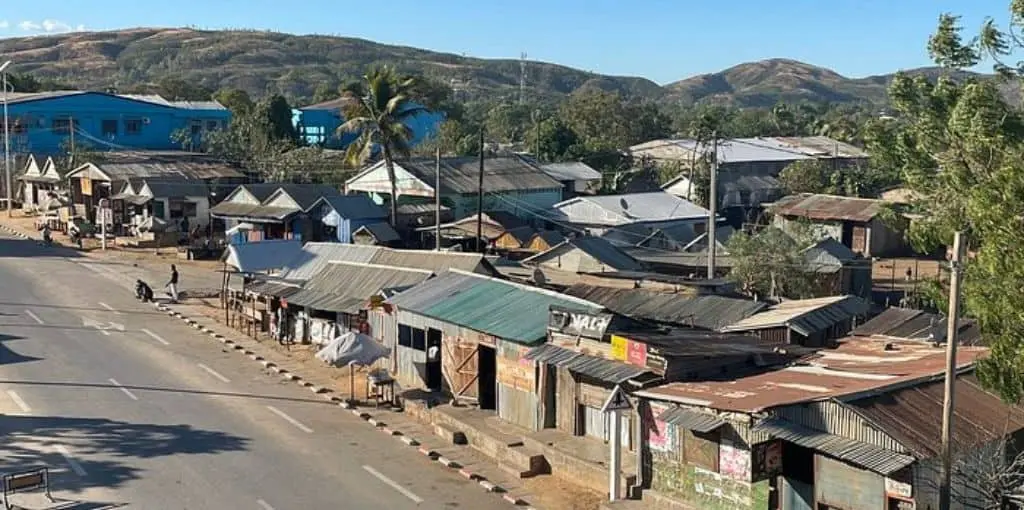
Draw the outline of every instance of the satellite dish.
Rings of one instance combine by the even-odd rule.
[[[420,216],[422,217],[417,217],[415,220],[417,224],[417,225],[422,226],[425,224],[425,220],[424,217]]]
[[[538,286],[544,286],[546,283],[546,277],[542,271],[537,267],[533,272],[532,276],[534,283]]]
[[[622,209],[624,210],[628,210],[629,206],[628,201],[624,198],[620,198],[619,202]]]

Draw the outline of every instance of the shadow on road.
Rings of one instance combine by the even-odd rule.
[[[11,349],[7,344],[9,342],[24,339],[24,337],[15,336],[4,334],[0,334],[0,365],[14,364],[34,361],[38,361],[42,358],[21,355]]]
[[[44,258],[48,257],[61,258],[80,258],[84,256],[72,248],[63,247],[56,245],[52,245],[48,247],[42,245],[39,241],[31,240],[8,238],[0,238],[0,259],[5,258]],[[0,235],[4,235],[1,230]]]
[[[130,465],[129,459],[148,459],[186,455],[206,455],[246,450],[250,439],[222,432],[198,429],[186,424],[176,425],[163,425],[132,423],[101,418],[82,418],[55,416],[27,416],[5,415],[0,422],[0,466],[11,471],[43,466],[59,469],[67,468],[69,463],[56,446],[63,447],[77,463],[78,475],[68,472],[55,473],[53,489],[75,493],[94,487],[114,489],[142,476],[142,470]]]
[[[189,394],[248,399],[305,403],[327,406],[336,406],[337,404],[324,399],[298,398],[246,393],[210,391],[138,385],[130,385],[126,384],[118,386],[104,383],[62,382],[12,380],[0,379],[0,384],[9,385],[44,386],[51,386],[81,388],[107,388],[117,390],[122,389],[180,394]],[[0,451],[2,451],[2,442],[0,442]]]

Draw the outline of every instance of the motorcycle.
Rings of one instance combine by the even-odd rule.
[[[44,246],[48,247],[52,245],[52,238],[50,229],[47,224],[42,230],[42,241]]]
[[[79,229],[73,225],[69,230],[69,234],[70,240],[73,244],[77,245],[80,250],[83,249],[83,240],[82,235]]]

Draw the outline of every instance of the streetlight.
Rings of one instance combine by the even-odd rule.
[[[2,75],[3,95],[2,93],[3,111],[4,158],[4,164],[6,187],[6,198],[7,216],[12,218],[12,191],[10,161],[9,148],[10,150],[9,129],[8,102],[8,76],[7,69],[13,62],[9,60],[0,65],[0,75]]]

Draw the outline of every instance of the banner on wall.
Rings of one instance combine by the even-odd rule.
[[[648,432],[648,441],[649,447],[653,450],[663,452],[671,452],[674,448],[674,429],[665,422],[656,418],[666,411],[668,407],[662,404],[650,403],[651,413],[655,419],[651,420],[652,425]]]
[[[616,335],[611,335],[611,358],[620,361],[625,361],[627,358],[627,345],[629,342],[626,338]]]

